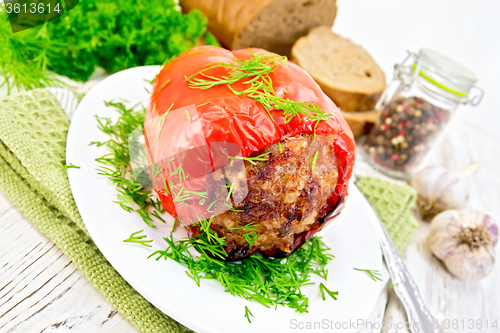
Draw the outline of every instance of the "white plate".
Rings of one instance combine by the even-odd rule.
[[[117,118],[113,108],[105,107],[104,101],[122,98],[130,101],[130,105],[148,101],[149,95],[144,88],[150,85],[143,80],[151,80],[159,69],[155,65],[129,69],[110,76],[95,86],[81,101],[70,126],[67,143],[67,162],[82,168],[68,170],[70,183],[77,206],[92,238],[102,253],[119,273],[144,297],[162,311],[186,326],[198,332],[263,332],[293,332],[307,325],[322,325],[323,329],[343,325],[345,331],[355,331],[348,323],[367,319],[374,307],[383,283],[372,281],[368,275],[353,268],[382,270],[382,258],[373,222],[375,218],[363,196],[355,186],[351,185],[346,207],[337,219],[321,233],[326,244],[331,248],[335,258],[329,265],[328,281],[323,283],[331,290],[339,292],[337,302],[328,297],[325,302],[320,298],[319,283],[322,279],[314,276],[311,280],[318,283],[302,289],[309,298],[309,313],[300,314],[291,309],[280,307],[276,310],[227,294],[216,281],[202,280],[200,288],[186,275],[184,267],[170,260],[155,261],[146,257],[153,251],[166,248],[163,238],[169,234],[173,219],[168,219],[168,225],[160,225],[157,229],[148,228],[137,214],[124,211],[115,201],[117,194],[115,187],[106,177],[97,175],[96,170],[100,165],[94,160],[108,152],[105,147],[88,146],[91,141],[106,141],[109,137],[97,128],[95,116]],[[124,243],[131,233],[142,229],[153,241],[151,249],[138,244]],[[254,316],[250,324],[244,316],[247,305]]]

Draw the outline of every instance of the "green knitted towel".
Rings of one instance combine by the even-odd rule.
[[[411,208],[414,204],[416,199],[416,192],[411,186],[403,186],[376,178],[360,177],[356,183],[358,187],[365,195],[370,202],[374,207],[385,225],[387,230],[399,252],[402,253],[410,240],[412,235],[419,225],[419,223],[411,213]]]
[[[118,274],[99,251],[90,238],[75,205],[71,192],[66,171],[64,172],[66,137],[70,121],[53,95],[46,90],[37,90],[0,100],[0,187],[38,229],[58,245],[107,299],[114,306],[143,332],[189,332],[191,331],[164,314],[152,305],[138,293]]]
[[[189,330],[164,314],[152,305],[134,290],[113,268],[99,251],[89,236],[75,205],[71,192],[66,171],[64,172],[66,137],[70,121],[53,95],[46,90],[35,90],[12,97],[7,97],[0,100],[0,187],[39,230],[59,246],[108,300],[143,332],[188,332]],[[417,225],[416,220],[410,215],[409,210],[415,199],[415,193],[408,187],[403,187],[374,179],[361,178],[357,184],[377,209],[400,251],[404,248]]]

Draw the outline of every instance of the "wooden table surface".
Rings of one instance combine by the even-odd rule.
[[[30,223],[0,191],[0,332],[116,332],[138,332],[130,323],[108,303],[65,255]],[[445,332],[495,332],[500,330],[492,327],[496,322],[500,328],[500,272],[497,265],[493,274],[479,282],[462,282],[452,277],[438,260],[432,256],[426,243],[429,227],[428,223],[422,222],[405,254],[406,263],[431,311],[440,321]],[[500,175],[498,171],[500,164],[500,144],[494,136],[465,122],[455,121],[429,158],[428,163],[442,165],[458,171],[477,161],[485,163],[478,172],[467,179],[471,194],[470,207],[487,211],[500,221]],[[386,324],[382,332],[409,332],[405,329],[386,328],[397,323],[406,324],[404,311],[393,291],[388,286],[374,312],[374,318],[379,324],[383,320]],[[469,330],[472,320],[474,328]],[[380,332],[379,328],[369,331]]]

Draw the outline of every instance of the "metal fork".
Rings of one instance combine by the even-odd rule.
[[[436,318],[433,317],[425,305],[422,297],[418,288],[403,262],[394,244],[377,212],[366,198],[364,198],[371,208],[378,222],[376,227],[379,234],[379,239],[384,259],[394,285],[394,289],[405,309],[408,319],[410,330],[414,333],[441,333],[442,331]],[[357,175],[353,175],[355,185],[358,179]]]

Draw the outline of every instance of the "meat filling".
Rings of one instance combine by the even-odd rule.
[[[321,226],[320,220],[333,208],[328,203],[335,189],[338,178],[338,169],[334,151],[335,135],[317,135],[313,143],[313,135],[304,134],[296,137],[290,137],[277,144],[270,145],[252,156],[257,156],[267,152],[268,160],[251,163],[245,160],[247,195],[241,202],[234,204],[241,191],[237,178],[230,181],[237,186],[233,187],[232,201],[234,208],[214,217],[211,226],[221,237],[226,236],[226,250],[234,260],[247,256],[257,250],[267,253],[277,253],[288,254],[293,252],[296,235]],[[317,159],[313,161],[317,151]]]

